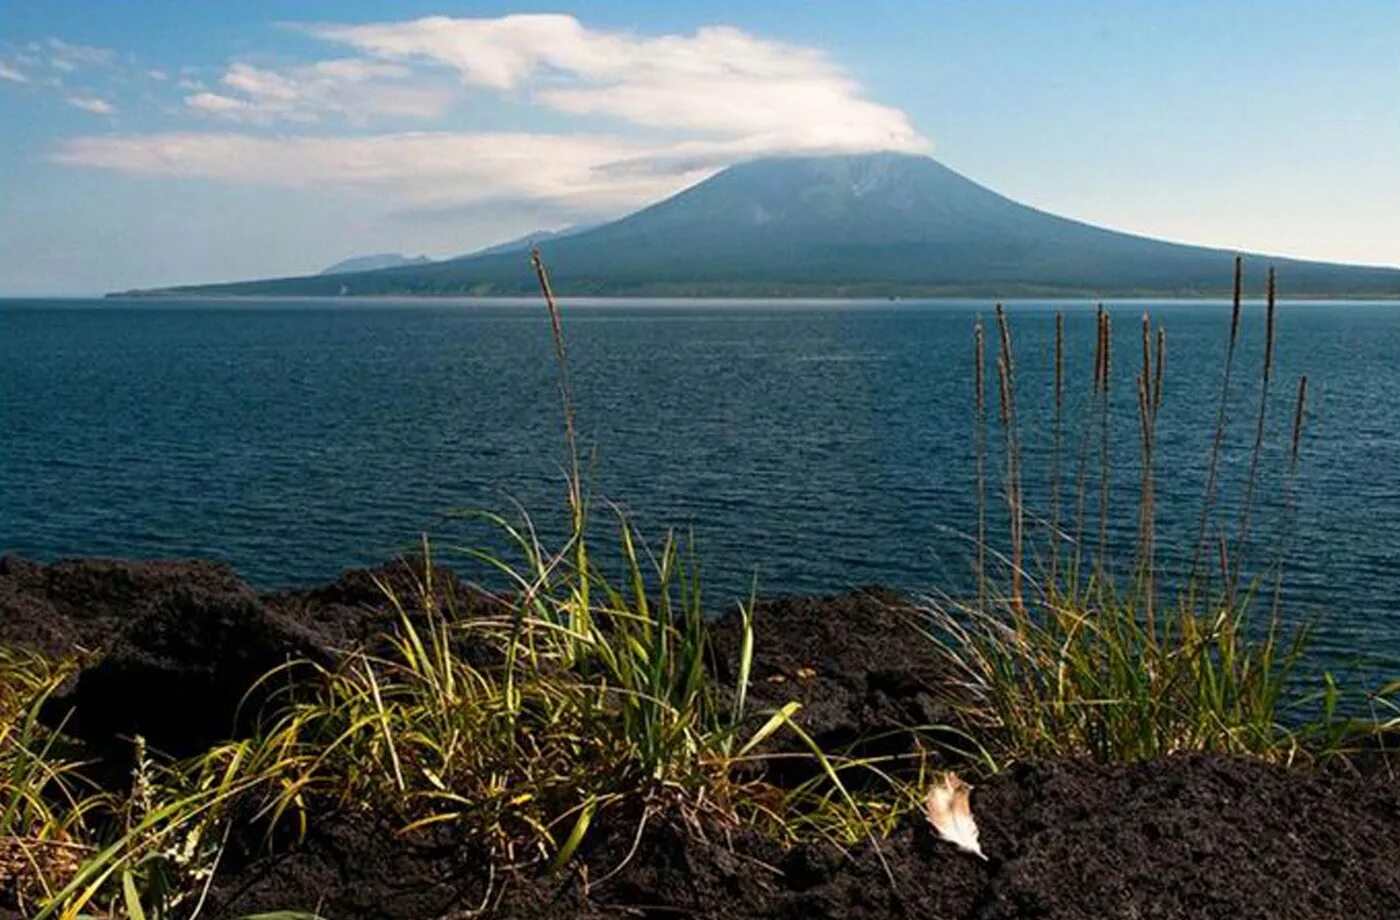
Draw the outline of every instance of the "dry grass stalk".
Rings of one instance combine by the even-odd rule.
[[[1159,410],[1161,403],[1164,374],[1166,343],[1165,327],[1159,327],[1157,332],[1156,347],[1156,359],[1154,372],[1153,395],[1153,407],[1154,417]]]
[[[1215,426],[1199,523],[1198,532],[1188,584],[1188,596],[1194,599],[1203,554],[1205,549],[1207,526],[1214,504],[1219,472],[1219,460],[1225,437],[1229,395],[1232,371],[1238,338],[1242,303],[1242,278],[1243,262],[1241,256],[1236,255],[1234,259],[1231,324]]]
[[[1304,419],[1308,380],[1307,375],[1300,376],[1296,403],[1291,442],[1291,463],[1296,464],[1299,454],[1300,441]]]
[[[1007,478],[1006,487],[1011,545],[1011,602],[1017,613],[1024,613],[1022,594],[1023,566],[1023,516],[1018,434],[1016,424],[1014,367],[1009,325],[1002,306],[999,302],[995,307],[1000,340],[998,367],[1001,418],[1005,441]]]
[[[1058,579],[1061,512],[1061,459],[1063,432],[1064,358],[1064,312],[1057,312],[1055,318],[1054,363],[1054,406],[1051,461],[1051,475],[1050,580],[1053,585]]]
[[[1143,369],[1138,378],[1138,394],[1141,440],[1142,467],[1140,507],[1139,556],[1141,585],[1144,599],[1145,621],[1149,639],[1156,641],[1155,622],[1155,428],[1157,413],[1160,404],[1165,344],[1164,330],[1159,329],[1156,338],[1156,360],[1154,368],[1152,345],[1153,339],[1150,316],[1144,313],[1142,329]]]
[[[586,535],[587,511],[576,435],[575,414],[569,377],[565,341],[563,333],[561,312],[553,292],[548,272],[538,246],[532,246],[531,251],[531,263],[535,271],[551,322],[551,331],[556,359],[556,372],[561,406],[564,416],[568,474],[567,490],[572,532],[572,549],[575,567],[582,573],[588,565],[588,555]],[[590,617],[590,581],[582,576],[576,583],[577,588],[571,616],[575,626],[582,626]]]
[[[1273,366],[1276,306],[1276,271],[1271,267],[1268,273],[1266,291],[1266,332],[1261,384],[1255,433],[1241,514],[1235,556],[1235,569],[1228,582],[1227,595],[1229,603],[1233,607],[1238,584],[1242,577],[1255,489],[1262,453],[1266,424],[1268,399]]]
[[[1152,341],[1150,315],[1145,311],[1142,316],[1141,329],[1142,365],[1145,381],[1151,381],[1151,339]]]
[[[1282,600],[1282,580],[1283,570],[1290,554],[1294,530],[1293,521],[1296,510],[1296,492],[1301,436],[1305,413],[1307,389],[1307,378],[1304,374],[1299,380],[1292,425],[1289,465],[1284,487],[1283,515],[1286,522],[1284,536],[1278,551],[1273,588],[1272,613],[1274,622],[1278,621]]]
[[[1103,332],[1104,308],[1099,303],[1096,314],[1096,337],[1093,376],[1093,390],[1095,394],[1099,393],[1103,372],[1104,349]]]
[[[1271,267],[1268,274],[1266,298],[1267,302],[1266,329],[1266,343],[1264,376],[1266,381],[1270,378],[1274,352],[1277,284],[1275,269]]]
[[[986,522],[986,413],[985,386],[985,337],[983,325],[979,318],[974,328],[975,356],[975,403],[974,434],[978,517],[976,547],[976,575],[978,583],[979,609],[985,609],[987,597],[986,556],[987,527]]]
[[[567,371],[566,348],[563,334],[561,314],[553,292],[548,272],[538,247],[531,247],[531,264],[535,272],[550,317],[552,338],[556,359],[558,385],[564,414],[566,443],[570,466],[569,499],[571,511],[577,524],[581,516],[583,502],[580,470],[576,440],[574,411]]]
[[[1236,255],[1234,259],[1232,298],[1233,304],[1230,342],[1233,344],[1237,339],[1241,311],[1242,277],[1242,256]]]
[[[1149,638],[1155,640],[1154,538],[1155,528],[1153,517],[1154,502],[1153,459],[1153,417],[1146,374],[1137,379],[1141,434],[1142,468],[1140,511],[1140,556],[1141,588],[1144,602],[1145,622]]]
[[[1099,343],[1101,358],[1099,365],[1100,435],[1100,496],[1099,519],[1099,544],[1096,565],[1101,574],[1106,573],[1107,567],[1108,539],[1107,535],[1110,510],[1110,437],[1109,388],[1111,361],[1111,322],[1108,314],[1100,305],[1099,314]]]
[[[1058,422],[1063,408],[1064,382],[1064,312],[1057,312],[1055,320],[1055,397],[1056,417]]]

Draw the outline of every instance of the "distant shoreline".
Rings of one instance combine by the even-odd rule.
[[[679,295],[656,292],[595,294],[559,293],[560,300],[581,301],[647,301],[742,302],[763,301],[786,303],[809,301],[846,302],[894,302],[984,299],[993,301],[1094,300],[1210,302],[1230,300],[1230,291],[1216,292],[1099,292],[1063,291],[994,293],[966,292],[896,295],[833,293]],[[326,302],[422,301],[426,302],[459,301],[499,302],[504,301],[537,301],[540,295],[532,293],[496,294],[447,293],[441,294],[404,293],[400,294],[299,295],[112,292],[98,295],[14,297],[0,295],[0,299],[141,301],[281,302],[285,301]],[[1400,292],[1389,294],[1359,293],[1318,294],[1304,293],[1281,298],[1279,302],[1347,302],[1370,301],[1400,302]],[[1262,292],[1246,296],[1262,297]]]

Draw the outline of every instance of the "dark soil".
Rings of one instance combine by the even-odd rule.
[[[833,597],[817,598],[782,597],[758,602],[753,616],[754,657],[750,698],[758,708],[779,706],[791,700],[803,704],[803,726],[825,750],[835,750],[862,740],[916,726],[932,726],[946,719],[946,711],[938,704],[939,671],[925,641],[916,632],[917,615],[906,598],[885,588],[868,588]],[[735,682],[740,639],[738,615],[727,615],[715,624],[712,638],[718,676],[726,685]]]
[[[63,560],[47,566],[0,556],[0,642],[57,657],[78,656],[83,665],[76,678],[47,707],[51,722],[65,717],[64,731],[113,756],[138,733],[155,749],[175,757],[193,754],[216,742],[245,735],[275,683],[248,693],[261,676],[289,661],[303,659],[330,666],[342,649],[372,641],[398,624],[398,614],[375,583],[377,578],[407,598],[418,596],[414,587],[426,575],[421,560],[403,560],[371,570],[349,570],[331,585],[304,591],[283,591],[259,596],[224,565],[190,561]],[[434,591],[443,609],[458,609],[467,617],[492,608],[491,601],[461,586],[449,569],[434,569]],[[413,619],[422,620],[422,610],[409,607]]]
[[[1296,771],[1225,758],[1181,757],[1150,764],[1108,767],[1064,762],[1022,765],[981,782],[972,800],[988,862],[938,841],[922,819],[911,818],[888,839],[842,851],[824,844],[785,850],[759,835],[652,816],[634,850],[637,816],[602,815],[578,859],[562,876],[493,877],[484,856],[448,827],[407,835],[369,815],[330,812],[313,821],[306,839],[265,856],[259,832],[233,836],[201,918],[236,918],[264,910],[315,910],[330,920],[461,917],[487,903],[498,917],[648,917],[1211,918],[1400,918],[1400,785],[1380,770],[1368,776]],[[398,619],[374,582],[387,580],[406,597],[425,571],[415,560],[346,574],[331,586],[257,595],[225,567],[193,562],[66,561],[44,566],[6,557],[0,560],[0,643],[81,656],[84,665],[53,713],[74,712],[66,728],[100,750],[117,750],[137,731],[168,752],[184,753],[248,729],[248,707],[237,706],[254,676],[294,655],[332,662],[340,649],[369,642]],[[900,596],[874,588],[830,598],[780,598],[761,603],[756,618],[755,705],[803,702],[803,723],[826,746],[900,754],[910,742],[891,729],[942,722],[940,678]],[[439,603],[468,617],[500,608],[440,569],[433,576]],[[714,625],[715,669],[732,681],[739,634],[732,618]]]
[[[890,838],[843,853],[830,846],[804,845],[786,852],[755,834],[704,834],[658,819],[628,862],[633,824],[599,828],[602,840],[566,878],[521,880],[496,893],[497,915],[522,918],[603,917],[815,918],[819,917],[1020,918],[1388,918],[1400,917],[1400,788],[1387,782],[1311,774],[1224,758],[1181,757],[1154,764],[1108,767],[1061,763],[1019,767],[989,780],[974,792],[973,804],[988,862],[940,842],[922,820],[912,818]],[[341,817],[321,827],[301,846],[284,855],[248,864],[215,887],[213,916],[229,917],[286,907],[318,908],[324,917],[418,920],[476,908],[489,897],[481,858],[445,836],[402,841],[369,820]]]
[[[914,753],[912,728],[922,729],[926,738],[937,737],[937,726],[948,722],[948,709],[939,701],[949,693],[927,643],[915,628],[919,618],[907,598],[885,588],[871,587],[832,597],[780,597],[758,601],[753,615],[754,651],[749,700],[755,723],[762,720],[762,714],[794,701],[802,706],[798,716],[803,729],[823,751],[851,756],[896,758]],[[725,687],[734,685],[740,653],[741,624],[737,614],[727,615],[714,622],[711,636],[715,673]],[[792,784],[808,778],[821,769],[810,757],[776,759],[767,767],[768,777],[782,784]],[[779,733],[760,750],[805,753],[811,749],[790,733]],[[861,776],[847,769],[842,781],[858,785]]]

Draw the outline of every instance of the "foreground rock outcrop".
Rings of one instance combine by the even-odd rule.
[[[487,904],[509,918],[720,917],[1133,918],[1392,918],[1400,916],[1400,781],[1379,768],[1365,775],[1299,771],[1222,757],[1184,756],[1148,764],[1104,766],[1069,761],[1019,765],[982,781],[972,795],[987,862],[938,841],[918,815],[907,818],[889,838],[847,849],[812,843],[789,849],[750,831],[691,825],[661,813],[652,817],[638,839],[636,818],[613,814],[593,828],[577,863],[559,876],[533,876],[503,885],[480,852],[448,825],[406,835],[368,815],[343,810],[317,816],[305,838],[266,855],[261,834],[233,835],[199,917],[209,920],[280,910],[313,910],[329,920],[414,920],[465,915]],[[53,707],[69,719],[64,728],[99,750],[122,751],[125,736],[140,732],[161,750],[184,754],[246,730],[257,700],[239,702],[257,675],[295,656],[331,663],[343,648],[373,641],[400,616],[378,585],[410,597],[426,573],[418,561],[347,573],[328,587],[258,594],[225,567],[195,562],[63,561],[46,566],[5,557],[0,560],[0,644],[81,657],[83,665]],[[872,588],[831,598],[777,598],[759,605],[753,697],[760,705],[800,701],[808,728],[824,745],[885,752],[892,729],[942,720],[940,677],[904,598]],[[435,569],[434,596],[466,617],[501,611],[500,605]],[[717,676],[730,681],[738,645],[737,624],[720,620],[712,629]]]
[[[133,561],[78,559],[43,565],[11,557],[0,557],[0,642],[56,657],[79,656],[83,665],[71,687],[51,704],[54,712],[74,710],[64,729],[88,743],[108,747],[117,739],[140,734],[155,748],[178,757],[246,732],[265,694],[244,695],[260,676],[290,660],[304,658],[329,666],[343,649],[377,643],[399,624],[400,612],[382,588],[392,591],[411,620],[423,620],[419,596],[429,582],[436,606],[464,619],[504,612],[501,602],[460,582],[451,569],[435,565],[430,576],[420,559],[398,560],[373,569],[348,570],[330,585],[256,593],[225,565],[185,560]],[[885,589],[866,589],[830,598],[778,598],[760,602],[755,616],[757,657],[750,696],[757,708],[796,700],[804,705],[804,723],[824,748],[834,749],[903,727],[937,722],[936,671],[915,629],[908,601]],[[716,620],[713,638],[715,664],[722,683],[733,683],[739,644],[737,616]],[[464,646],[457,650],[470,660],[479,650]]]
[[[517,918],[602,917],[930,918],[978,920],[1128,918],[1356,918],[1400,917],[1400,785],[1389,781],[1306,773],[1226,758],[1190,756],[1128,767],[1059,763],[1015,767],[977,787],[972,799],[988,861],[954,850],[913,817],[887,839],[842,852],[832,845],[803,845],[788,851],[755,834],[697,836],[692,829],[661,821],[650,825],[634,853],[632,826],[603,827],[584,858],[588,878],[608,880],[586,887],[579,873],[521,884],[493,894],[480,857],[445,830],[402,838],[367,818],[341,817],[318,827],[303,844],[277,857],[249,861],[222,879],[213,891],[214,916],[230,918],[292,905],[317,908],[326,918],[430,918],[450,916],[500,897],[498,915]]]

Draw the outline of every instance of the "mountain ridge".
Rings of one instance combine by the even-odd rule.
[[[1103,228],[1022,205],[926,157],[892,152],[838,156],[766,158],[732,166],[689,188],[609,223],[539,241],[558,293],[568,295],[707,296],[1211,296],[1228,293],[1234,251],[1163,241]],[[433,263],[330,276],[309,276],[126,292],[130,296],[512,295],[533,293],[536,283],[522,251],[487,251]],[[1400,268],[1335,264],[1245,253],[1248,260],[1277,266],[1289,295],[1400,297]]]
[[[323,276],[327,275],[350,274],[387,268],[405,267],[426,264],[433,261],[424,255],[411,257],[396,253],[379,253],[368,255],[349,257],[321,270],[318,274]]]

